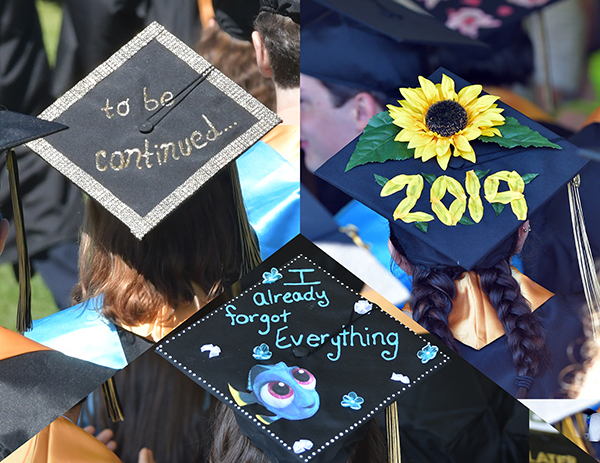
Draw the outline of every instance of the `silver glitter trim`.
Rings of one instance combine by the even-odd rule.
[[[238,157],[260,139],[281,121],[279,117],[215,68],[206,79],[258,119],[257,123],[230,143],[145,215],[141,216],[119,199],[99,182],[76,165],[44,139],[39,139],[26,145],[97,201],[130,228],[133,235],[140,239],[227,164]],[[207,61],[157,23],[153,22],[123,47],[76,85],[42,113],[39,118],[53,121],[96,86],[100,82],[115,71],[154,39],[200,75],[211,66]]]

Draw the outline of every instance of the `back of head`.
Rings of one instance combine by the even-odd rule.
[[[275,89],[272,81],[263,77],[256,63],[256,56],[252,42],[234,37],[222,29],[217,23],[209,27],[203,29],[201,39],[197,49],[198,53],[223,73],[266,106],[270,108],[275,108]]]
[[[256,19],[254,25],[255,29],[260,35],[267,51],[273,73],[273,78],[276,84],[283,89],[290,89],[299,87],[300,71],[300,25],[294,22],[290,17],[281,15],[266,11],[261,11]]]
[[[238,182],[237,169],[234,163],[224,169],[151,231],[141,240],[136,239],[123,223],[92,199],[88,199],[80,249],[80,281],[74,292],[74,300],[79,301],[100,295],[104,297],[104,314],[116,322],[126,325],[136,325],[153,321],[162,315],[169,319],[178,304],[193,302],[195,294],[192,281],[201,287],[208,300],[239,279],[242,273],[242,256],[240,231],[236,201],[234,197],[233,183]]]

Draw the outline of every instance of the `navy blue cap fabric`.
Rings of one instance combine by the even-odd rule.
[[[522,176],[526,174],[538,174],[523,190],[530,214],[547,202],[559,189],[574,177],[587,161],[578,156],[578,148],[539,124],[498,101],[498,106],[504,108],[502,115],[514,117],[522,124],[538,132],[552,142],[559,145],[563,149],[541,148],[504,148],[494,143],[485,143],[477,140],[470,142],[476,154],[476,164],[455,156],[451,160],[447,170],[442,170],[434,158],[426,162],[413,158],[361,165],[345,172],[346,167],[359,139],[354,140],[321,167],[316,174],[377,212],[392,223],[394,232],[410,262],[433,268],[460,267],[466,270],[491,267],[511,251],[516,230],[521,223],[508,205],[498,216],[493,208],[483,197],[483,179],[481,185],[484,213],[480,222],[472,225],[447,226],[437,219],[429,222],[427,232],[422,231],[413,224],[393,219],[393,212],[401,200],[406,197],[406,190],[386,197],[380,197],[381,186],[375,181],[374,174],[389,179],[401,174],[427,174],[436,177],[444,175],[454,178],[464,187],[466,172],[472,170],[489,170],[488,176],[503,170],[518,172]],[[433,214],[430,203],[429,186],[426,181],[424,188],[412,211]],[[443,73],[454,79],[457,91],[469,84],[446,70],[440,69],[429,78],[434,83],[440,82]],[[447,193],[443,201],[447,208],[453,197]],[[501,190],[506,190],[506,183],[501,182]]]

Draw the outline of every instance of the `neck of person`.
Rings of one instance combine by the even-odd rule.
[[[282,119],[285,125],[300,125],[300,106],[299,102],[300,94],[299,87],[288,89],[284,89],[276,85],[276,112]]]

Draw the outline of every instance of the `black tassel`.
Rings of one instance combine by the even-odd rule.
[[[30,330],[32,326],[31,305],[31,272],[26,239],[21,198],[19,192],[19,177],[15,154],[13,150],[8,150],[7,155],[7,166],[9,177],[9,185],[11,196],[12,205],[18,254],[18,269],[19,293],[16,328],[21,333]]]

